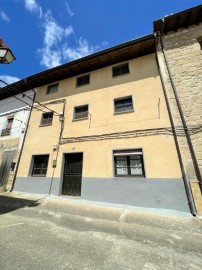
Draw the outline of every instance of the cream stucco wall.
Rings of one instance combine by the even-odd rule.
[[[60,131],[61,123],[58,116],[54,116],[53,122],[52,126],[40,127],[40,123],[42,112],[33,109],[30,120],[30,127],[26,139],[17,177],[28,177],[32,155],[45,154],[50,154],[47,176],[51,177],[54,171],[54,177],[61,177],[62,168],[63,154],[73,152],[84,152],[83,172],[83,176],[88,177],[113,177],[113,166],[112,149],[143,148],[146,173],[146,177],[151,178],[180,178],[181,174],[173,137],[165,134],[157,135],[155,129],[158,128],[170,127],[169,119],[154,55],[149,55],[128,61],[130,73],[116,78],[112,78],[112,66],[91,72],[90,77],[90,84],[82,87],[75,87],[76,83],[76,77],[66,79],[59,82],[59,88],[58,93],[46,95],[47,85],[40,87],[37,93],[36,100],[44,103],[58,99],[66,99],[66,105],[64,117],[64,129],[62,135],[63,138],[86,136],[114,133],[136,130],[154,129],[153,135],[144,133],[144,136],[134,136],[134,138],[110,139],[94,141],[67,143],[60,146],[58,154],[57,166],[54,170],[51,165],[52,159],[55,159],[56,153],[53,149],[53,145],[58,143]],[[114,99],[128,96],[132,96],[133,100],[134,111],[126,113],[114,115]],[[87,120],[73,121],[73,111],[75,106],[85,105],[89,104],[89,116]],[[47,104],[48,107],[58,112],[62,112],[64,103],[58,104]]]

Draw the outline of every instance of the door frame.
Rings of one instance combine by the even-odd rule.
[[[65,159],[65,155],[70,154],[83,154],[82,170],[81,185],[81,194],[82,192],[82,185],[83,173],[84,157],[84,152],[82,151],[73,151],[69,152],[63,152],[62,155],[62,159],[61,174],[60,172],[61,178],[60,183],[59,196],[66,196],[62,194],[63,183],[64,179],[64,173]],[[78,199],[78,197],[77,197],[74,199]],[[74,198],[73,195],[72,198]],[[81,199],[81,196],[80,197]]]

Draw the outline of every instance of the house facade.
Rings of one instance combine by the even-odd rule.
[[[23,98],[21,93],[15,96],[17,97],[8,97],[12,94],[8,93],[6,99],[4,96],[0,96],[1,100],[0,101],[0,190],[3,191],[7,190],[11,190],[13,184],[13,180],[15,175],[19,157],[26,129],[30,111],[30,106],[27,105],[31,104],[30,101],[33,97],[32,91],[28,91],[24,94]],[[26,94],[30,99],[25,96]],[[25,102],[28,104],[23,103]]]
[[[194,215],[202,213],[201,180],[201,149],[202,144],[201,129],[201,46],[201,13],[202,5],[188,10],[174,14],[154,22],[154,33],[131,41],[34,75],[26,79],[26,84],[22,81],[13,84],[14,88],[21,92],[28,91],[31,87],[37,89],[35,101],[30,113],[29,126],[27,130],[13,187],[14,191],[68,196],[72,198],[110,203],[130,205],[140,207],[168,209],[189,212]],[[5,93],[10,88],[4,88]]]
[[[37,88],[36,101],[48,108],[43,112],[33,109],[31,115],[29,124],[30,128],[27,134],[14,187],[14,191],[60,195],[66,195],[87,200],[154,208],[164,208],[185,211],[189,211],[188,205],[171,126],[156,60],[155,51],[155,38],[153,34],[145,37],[126,43],[94,55],[80,59],[63,66],[39,74],[32,78],[32,84],[35,80],[47,82]]]

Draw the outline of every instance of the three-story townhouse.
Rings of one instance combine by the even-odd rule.
[[[25,192],[68,196],[78,199],[143,207],[169,209],[183,211],[190,211],[194,215],[202,213],[201,176],[201,54],[202,43],[201,21],[202,5],[168,16],[154,22],[154,33],[76,60],[29,77],[24,81],[17,82],[12,85],[13,94],[26,91],[33,87],[37,89],[36,99],[30,115],[29,128],[26,134],[18,168],[15,179],[14,190]],[[3,126],[9,128],[12,121],[8,119]],[[10,87],[5,87],[4,94],[8,92]]]
[[[156,40],[154,35],[149,35],[142,38],[137,39],[32,76],[28,79],[37,89],[36,100],[45,106],[44,113],[33,108],[29,124],[30,128],[27,134],[15,183],[14,190],[26,192],[59,195],[66,195],[87,200],[111,203],[133,205],[141,207],[160,208],[188,211],[188,204],[172,131],[155,55],[155,48]]]

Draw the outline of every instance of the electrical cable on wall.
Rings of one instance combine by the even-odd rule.
[[[50,109],[39,102],[35,101],[30,97],[24,93],[23,93],[19,90],[18,89],[13,87],[1,79],[0,78],[0,82],[2,82],[9,87],[15,91],[16,91],[20,94],[22,94],[31,100],[36,103],[40,106],[43,107],[48,110],[54,113],[54,115],[59,116],[60,116],[60,114],[56,112],[55,111]],[[17,99],[19,100],[30,106],[32,105],[27,104],[29,103],[26,103],[20,99],[18,97]],[[14,96],[13,94],[12,96],[16,98],[15,94]],[[35,92],[32,88],[30,89]],[[24,81],[28,84],[26,80]],[[40,109],[40,110],[44,112],[44,111]],[[7,90],[8,92],[10,91],[8,90]],[[37,108],[36,105],[35,108]],[[29,84],[28,86],[30,87]]]

